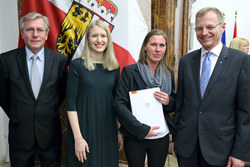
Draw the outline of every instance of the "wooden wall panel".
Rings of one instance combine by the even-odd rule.
[[[151,28],[154,29],[160,29],[164,31],[167,34],[168,38],[168,45],[167,47],[168,57],[170,65],[174,66],[174,35],[175,15],[175,10],[176,0],[152,0],[151,3],[152,18],[151,19]]]
[[[189,15],[189,0],[178,0],[180,1],[174,0],[151,0],[151,5],[152,3],[151,10],[152,10],[151,17],[152,15],[151,22],[151,28],[154,29],[161,29],[165,32],[167,33],[168,39],[168,48],[167,46],[168,52],[168,56],[170,65],[174,66],[175,64],[179,64],[174,61],[178,61],[180,57],[179,57],[175,60],[174,51],[175,45],[174,47],[175,36],[174,38],[175,24],[175,12],[177,4],[178,1],[178,3],[182,3],[181,16],[181,21],[179,27],[180,25],[181,30],[180,32],[179,51],[178,55],[181,56],[187,53],[188,49],[188,37]]]
[[[181,12],[182,16],[181,26],[182,30],[180,34],[181,39],[179,44],[181,49],[179,51],[179,58],[187,53],[188,49],[188,35],[189,19],[189,0],[182,0],[182,4],[183,3]]]
[[[151,0],[151,12],[152,10],[151,17],[151,28],[154,29],[162,29],[166,34],[167,32],[168,40],[168,45],[167,49],[168,55],[168,62],[174,69],[175,76],[176,80],[176,86],[178,82],[177,74],[178,72],[178,66],[180,57],[186,54],[188,50],[188,38],[189,16],[189,0]],[[177,3],[181,3],[180,8],[182,8],[177,11],[180,12],[181,17],[180,18],[180,23],[178,20],[178,25],[175,25],[175,15],[177,4]],[[174,35],[175,30],[175,26],[178,26],[180,29],[179,36],[178,40],[180,41],[175,42],[176,39]],[[178,48],[178,53],[175,53],[175,48]],[[177,45],[179,46],[175,46],[175,44]],[[174,55],[176,54],[177,56]],[[176,88],[177,90],[177,85]]]

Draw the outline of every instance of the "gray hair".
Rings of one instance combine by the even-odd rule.
[[[49,32],[49,28],[50,24],[49,26],[49,21],[47,17],[42,15],[42,14],[34,12],[31,12],[27,14],[20,19],[20,27],[22,31],[24,28],[24,23],[29,20],[38,19],[40,18],[44,20],[45,24],[45,31],[48,32]]]

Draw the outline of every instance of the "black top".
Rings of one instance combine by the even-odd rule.
[[[124,67],[122,71],[120,84],[117,91],[114,102],[114,109],[117,115],[117,118],[121,124],[121,126],[120,130],[125,136],[135,140],[137,139],[139,140],[144,139],[144,138],[148,133],[151,127],[145,124],[144,124],[137,120],[135,116],[133,116],[131,108],[130,100],[129,95],[129,91],[140,90],[148,88],[146,84],[143,80],[139,72],[138,68],[136,64],[132,64],[125,67]],[[170,95],[169,96],[170,100],[168,105],[167,106],[163,105],[164,117],[168,125],[171,134],[175,133],[175,126],[173,120],[170,118],[169,113],[173,112],[175,108],[175,95],[176,97],[175,90],[174,77],[172,77],[172,90]],[[174,76],[173,74],[170,76]]]

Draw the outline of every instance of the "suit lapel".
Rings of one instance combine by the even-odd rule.
[[[141,76],[137,67],[137,65],[134,71],[133,76],[135,80],[135,81],[141,91],[141,89],[146,89],[147,87],[146,83],[144,82]]]
[[[223,46],[222,50],[218,59],[216,63],[215,67],[211,76],[207,87],[204,95],[204,98],[208,95],[212,88],[215,84],[216,81],[220,75],[222,71],[226,66],[227,65],[228,53],[228,48],[224,46]]]
[[[39,96],[42,92],[44,90],[45,86],[48,81],[50,74],[52,70],[52,67],[54,59],[54,54],[51,53],[49,49],[45,47],[44,56],[45,56],[44,71],[42,83],[38,97],[39,97]]]
[[[26,56],[25,47],[21,47],[23,48],[20,48],[19,53],[17,53],[16,60],[17,58],[17,63],[19,67],[20,70],[19,70],[24,79],[24,80],[26,84],[27,88],[32,96],[34,96],[30,81],[29,74],[28,66],[27,65]]]
[[[197,88],[196,94],[197,93],[198,93],[198,97],[202,98],[201,97],[200,86],[200,64],[201,54],[201,50],[201,49],[197,51],[199,52],[195,52],[197,53],[193,56],[193,60],[191,66],[192,66],[194,77],[193,75],[194,80],[195,88]]]

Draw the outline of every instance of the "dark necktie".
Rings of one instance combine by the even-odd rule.
[[[33,92],[36,98],[37,98],[40,88],[41,84],[39,71],[38,68],[36,61],[38,58],[38,56],[37,55],[33,55],[32,58],[33,62],[32,60],[31,73],[31,83]]]
[[[210,78],[211,66],[210,56],[212,53],[213,52],[208,52],[207,51],[206,56],[203,62],[201,75],[200,79],[200,83],[201,97],[203,97],[205,91]]]

